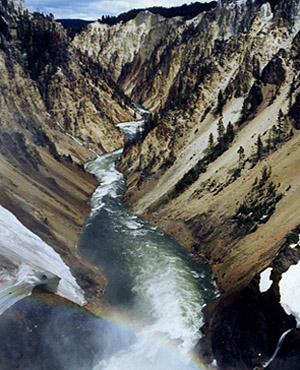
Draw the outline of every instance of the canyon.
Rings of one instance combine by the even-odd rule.
[[[1,70],[0,121],[0,167],[1,183],[0,204],[16,216],[19,221],[58,253],[76,280],[76,289],[81,289],[88,309],[97,314],[106,283],[106,277],[79,256],[76,247],[79,235],[89,213],[88,200],[97,186],[97,180],[83,169],[83,163],[125,146],[117,166],[126,178],[126,191],[123,199],[135,212],[171,235],[197,259],[211,268],[221,296],[204,308],[205,324],[202,328],[203,335],[196,347],[197,354],[209,365],[215,360],[220,369],[252,369],[263,364],[271,357],[282,334],[292,328],[277,355],[266,369],[296,369],[300,361],[297,352],[299,340],[298,317],[292,302],[284,303],[283,279],[300,260],[299,243],[299,109],[300,1],[222,0],[214,8],[188,19],[181,17],[166,18],[148,10],[139,12],[134,19],[112,25],[98,21],[90,24],[71,40],[64,29],[52,17],[28,12],[23,3],[2,0],[0,7],[0,66]],[[140,119],[140,112],[132,102],[142,105],[151,112],[143,131],[134,139],[128,140],[117,124]],[[1,262],[2,274],[12,279],[16,272],[16,259],[8,255],[3,247]],[[270,285],[265,292],[260,285],[264,271],[271,268]],[[51,282],[59,273],[52,268],[48,290],[54,290]],[[37,267],[26,261],[30,269],[36,272]],[[292,294],[298,297],[300,293],[296,288]],[[67,276],[60,272],[62,281]]]

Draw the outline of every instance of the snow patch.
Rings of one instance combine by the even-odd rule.
[[[1,271],[0,294],[0,315],[7,309],[19,300],[31,294],[33,287],[43,284],[47,285],[47,289],[50,291],[55,291],[59,283],[59,279],[58,277],[46,272],[37,271],[28,265],[23,263],[21,263],[16,270],[3,272],[5,271]]]
[[[268,291],[271,286],[273,282],[270,278],[272,270],[272,268],[267,268],[267,269],[263,271],[260,275],[260,278],[259,289],[261,293]]]
[[[288,270],[288,271],[283,274],[279,284],[280,299],[280,303],[283,308],[287,314],[291,314],[295,317],[297,322],[297,326],[300,327],[300,304],[299,306],[300,298],[300,287],[299,283],[300,277],[300,262],[296,265],[292,265]]]
[[[300,246],[300,234],[298,234],[298,242],[296,243],[289,244],[289,247],[293,249],[299,246]]]
[[[273,18],[273,15],[271,7],[269,3],[264,3],[261,7],[256,18],[255,19],[253,23],[252,28],[255,32],[257,35],[261,32],[266,33],[269,28],[270,25]]]
[[[0,270],[0,313],[20,299],[31,294],[33,287],[40,285],[45,285],[47,289],[80,305],[85,305],[84,293],[72,275],[69,268],[55,251],[41,239],[24,226],[13,214],[0,205],[0,261],[8,261],[12,266],[6,267],[8,263],[2,263]]]
[[[273,15],[271,7],[272,6],[268,3],[266,3],[262,5],[260,9],[260,14],[262,18],[266,21],[269,21],[273,19]]]

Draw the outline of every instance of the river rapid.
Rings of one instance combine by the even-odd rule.
[[[192,359],[191,352],[200,337],[199,329],[203,323],[201,309],[216,297],[216,288],[206,267],[195,262],[194,258],[171,237],[159,229],[132,213],[128,207],[121,202],[121,197],[125,189],[125,182],[121,173],[116,170],[115,163],[122,151],[102,156],[86,165],[87,170],[95,175],[100,183],[91,200],[91,213],[81,237],[79,250],[86,260],[98,267],[106,277],[108,282],[104,299],[113,312],[117,312],[135,333],[135,339],[132,345],[105,361],[98,364],[96,370],[184,370],[202,368],[191,364]],[[123,129],[131,139],[136,130],[143,126],[143,121],[123,124]]]
[[[193,257],[171,237],[158,228],[132,213],[130,209],[122,203],[121,198],[126,186],[122,174],[116,170],[115,163],[122,151],[99,157],[86,165],[86,169],[95,174],[100,184],[90,201],[91,211],[78,244],[78,251],[84,259],[93,264],[108,279],[103,299],[105,308],[101,318],[95,317],[83,309],[75,308],[67,303],[60,303],[36,294],[18,302],[0,316],[0,369],[11,370],[187,370],[203,370],[204,366],[200,364],[193,358],[192,351],[200,336],[200,328],[203,323],[201,309],[216,297],[216,289],[209,270],[203,265],[196,263]],[[121,124],[130,139],[134,138],[137,131],[143,129],[144,121]]]

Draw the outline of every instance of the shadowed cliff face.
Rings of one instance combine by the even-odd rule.
[[[59,253],[65,263],[69,265],[80,286],[85,292],[90,309],[98,307],[105,280],[97,271],[78,259],[75,249],[79,233],[90,211],[88,201],[98,182],[84,171],[83,163],[96,157],[97,154],[115,150],[123,145],[124,135],[113,123],[131,119],[134,111],[128,100],[101,68],[72,48],[69,40],[61,26],[57,25],[51,17],[45,17],[36,13],[30,14],[20,2],[7,2],[3,0],[0,4],[0,144],[0,204],[15,215],[27,228],[35,233]],[[1,273],[6,274],[5,264],[2,264]]]
[[[203,358],[208,362],[215,358],[220,369],[252,369],[256,367],[270,369],[296,369],[299,364],[299,330],[296,326],[295,317],[286,313],[280,302],[282,292],[280,284],[283,275],[292,266],[296,265],[300,259],[299,249],[292,248],[285,244],[278,256],[270,266],[270,284],[263,290],[262,277],[259,273],[248,286],[235,292],[226,294],[205,309],[206,323],[202,330],[205,335],[197,345],[197,349]],[[275,357],[270,361],[277,348],[282,334],[289,330],[293,329],[286,335]]]
[[[251,2],[246,6],[246,2],[238,6],[231,5],[227,7],[220,6],[207,13],[202,13],[191,20],[186,21],[179,17],[168,19],[155,15],[148,11],[139,13],[137,17],[131,21],[110,26],[98,23],[93,23],[83,32],[74,39],[73,44],[81,50],[86,52],[101,65],[107,68],[112,77],[133,100],[138,102],[149,108],[157,109],[163,107],[167,102],[171,103],[179,93],[189,95],[194,88],[213,67],[209,58],[215,51],[215,43],[219,49],[223,39],[228,39],[238,32],[247,32],[256,13],[258,7]]]
[[[39,14],[29,15],[24,14],[17,25],[17,37],[20,43],[19,51],[25,55],[22,65],[37,84],[40,93],[49,114],[69,133],[97,152],[108,152],[118,149],[123,145],[124,135],[115,127],[114,123],[131,120],[132,116],[126,105],[130,103],[101,67],[95,64],[87,57],[72,49],[70,41],[62,27],[50,18],[46,18]]]

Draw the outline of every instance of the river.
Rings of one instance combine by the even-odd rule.
[[[216,297],[216,290],[209,271],[205,266],[195,262],[194,258],[172,238],[161,230],[135,215],[120,201],[125,188],[125,182],[121,173],[116,170],[115,163],[122,151],[107,154],[88,164],[85,168],[97,177],[100,185],[91,199],[91,213],[80,240],[80,252],[84,258],[99,268],[108,279],[105,297],[107,304],[122,315],[137,335],[135,343],[125,351],[98,366],[96,370],[178,370],[192,369],[195,365],[188,364],[191,359],[189,354],[200,337],[199,329],[202,323],[201,308]],[[141,122],[123,125],[123,129],[131,138],[134,134],[136,127],[142,127]]]
[[[205,266],[195,262],[194,258],[172,238],[161,230],[135,215],[131,211],[121,200],[125,187],[124,177],[115,169],[115,162],[122,152],[120,151],[99,157],[86,165],[87,170],[95,174],[100,184],[90,201],[91,211],[78,244],[78,250],[81,256],[98,268],[106,277],[108,282],[104,296],[105,309],[102,318],[98,318],[83,310],[76,310],[68,305],[49,302],[43,298],[29,297],[16,303],[13,307],[2,314],[0,322],[0,369],[11,370],[186,370],[201,370],[205,368],[193,358],[192,351],[200,336],[200,328],[203,323],[201,309],[216,297],[217,293],[209,271]],[[139,129],[143,129],[144,121],[122,124],[122,128],[131,139]]]

